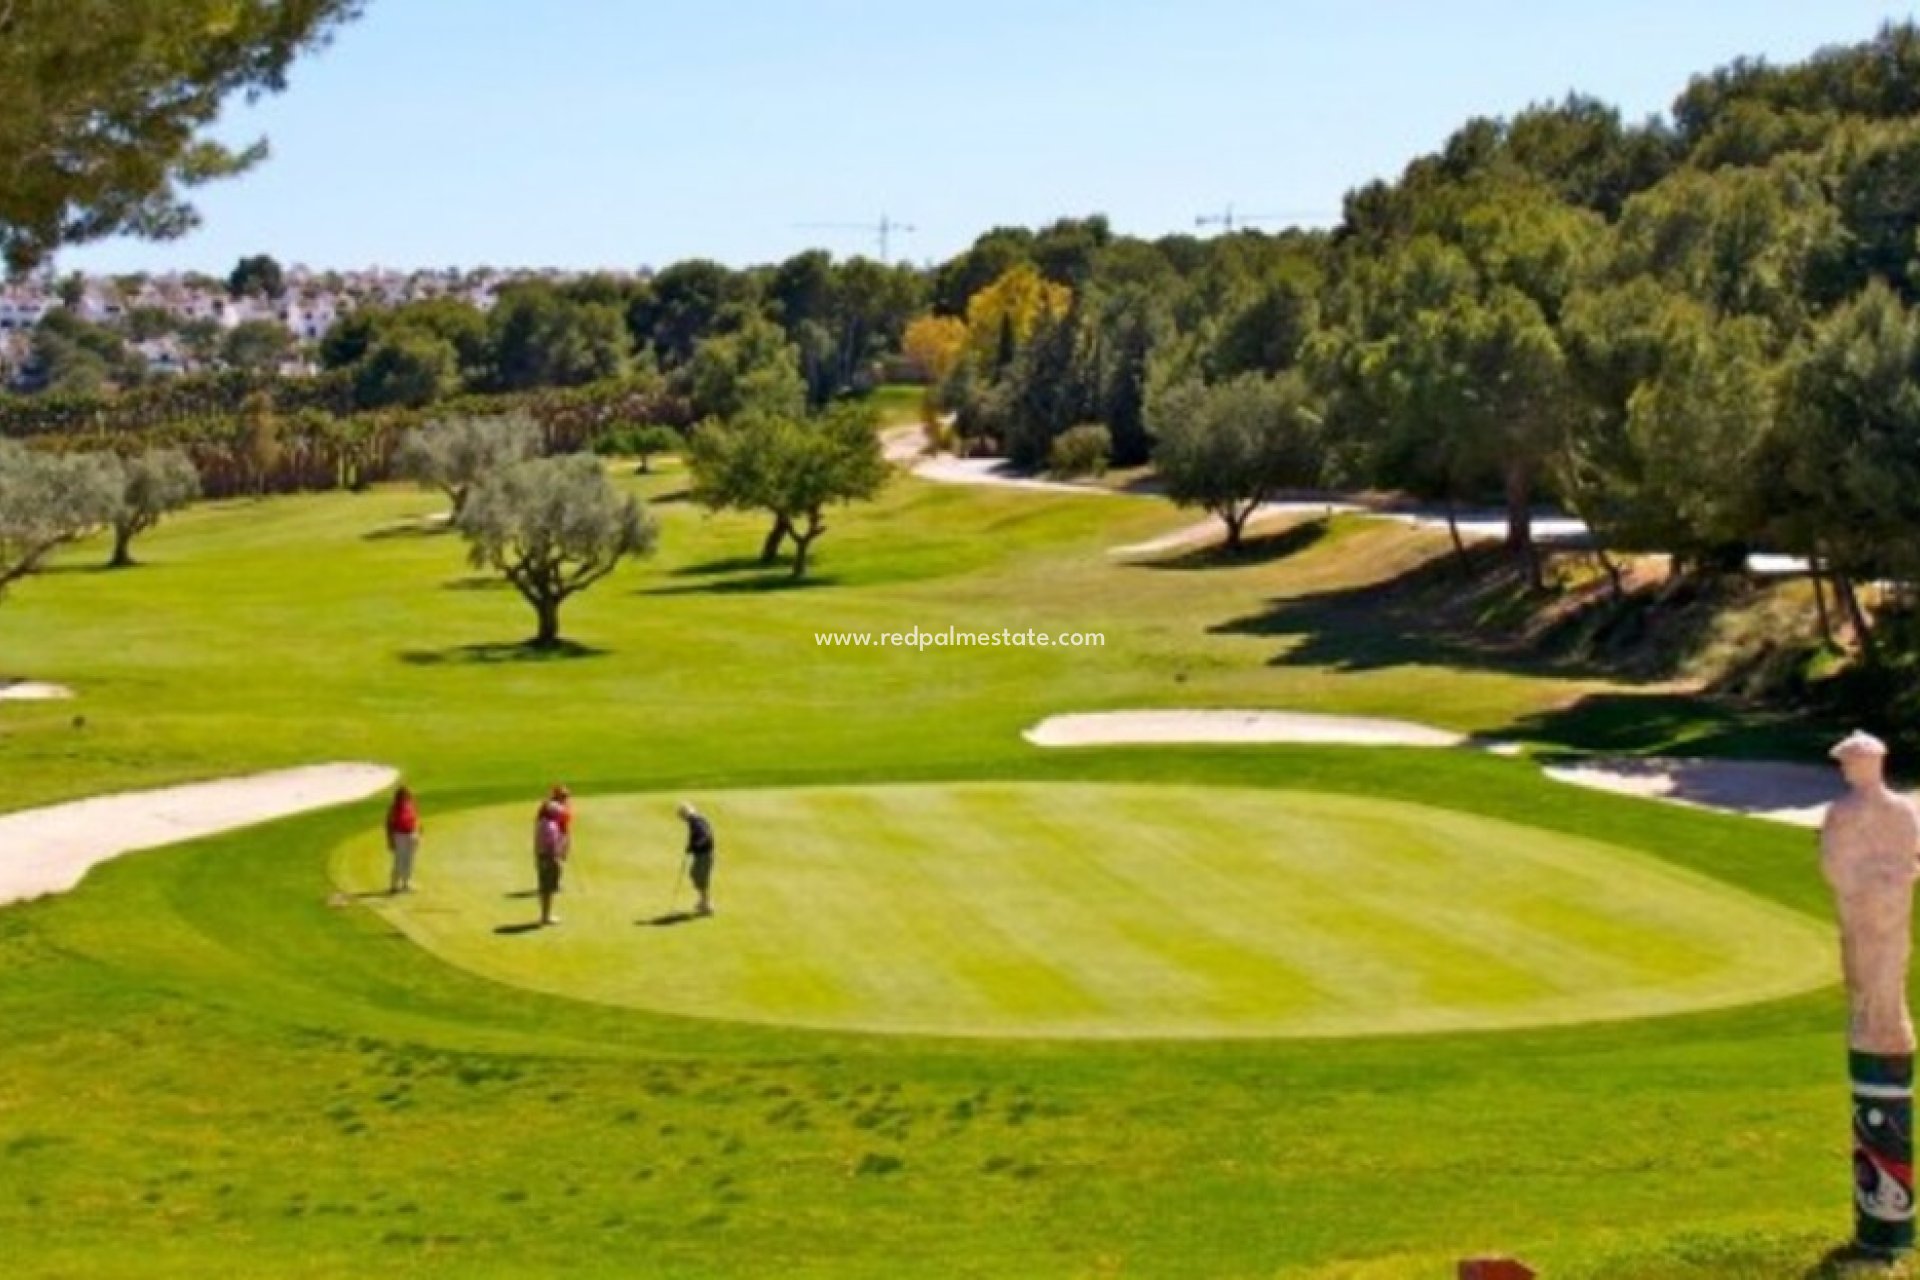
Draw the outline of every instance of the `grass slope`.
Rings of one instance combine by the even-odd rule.
[[[97,871],[76,895],[0,912],[0,1232],[9,1275],[586,1276],[1441,1276],[1467,1251],[1510,1248],[1562,1275],[1799,1275],[1848,1231],[1841,999],[1833,987],[1759,1005],[1582,1026],[1328,1040],[1075,1041],[887,1036],[710,1020],[547,996],[448,965],[363,904],[329,906],[328,859],[373,837],[376,804],[128,859]],[[1464,730],[1563,741],[1593,699],[1621,724],[1644,693],[1574,667],[1547,675],[1368,616],[1362,586],[1391,583],[1437,549],[1431,538],[1353,520],[1244,563],[1116,566],[1103,553],[1180,522],[1151,503],[896,485],[876,508],[835,515],[815,585],[791,591],[749,564],[759,522],[691,510],[674,472],[628,482],[662,501],[664,552],[568,606],[574,656],[530,661],[509,646],[531,628],[518,599],[468,573],[454,539],[418,532],[435,499],[401,490],[200,507],[142,541],[146,568],[101,574],[89,545],[0,604],[0,670],[74,684],[75,705],[0,704],[5,806],[324,757],[390,760],[422,789],[432,830],[418,909],[433,907],[456,816],[502,806],[519,841],[532,796],[564,776],[595,805],[614,795],[971,783],[1234,788],[1401,801],[1606,845],[1608,862],[1726,884],[1716,902],[1763,899],[1821,926],[1828,912],[1804,834],[1555,787],[1524,762],[1447,752],[1138,749],[1049,755],[1020,743],[1018,729],[1049,712],[1133,705],[1270,705],[1410,717]],[[1101,651],[825,651],[812,631],[948,624],[1108,631]],[[649,897],[665,890],[671,822],[648,816]],[[1457,884],[1429,889],[1428,915],[1459,906]],[[727,823],[728,859],[753,823]],[[727,894],[752,880],[728,862]]]

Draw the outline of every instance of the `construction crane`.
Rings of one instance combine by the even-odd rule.
[[[1230,202],[1221,213],[1198,215],[1194,221],[1195,226],[1202,229],[1212,226],[1218,226],[1228,233],[1245,224],[1271,222],[1285,222],[1293,224],[1334,221],[1338,216],[1323,211],[1313,210],[1293,210],[1270,213],[1247,215],[1237,213]]]
[[[918,229],[914,226],[893,220],[884,212],[876,223],[843,223],[829,222],[799,223],[794,225],[799,228],[853,231],[860,231],[876,235],[881,264],[889,262],[891,236],[897,233],[913,233]]]

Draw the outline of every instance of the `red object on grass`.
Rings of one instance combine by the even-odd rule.
[[[1535,1280],[1536,1272],[1523,1263],[1511,1258],[1478,1258],[1462,1260],[1458,1267],[1458,1280]]]

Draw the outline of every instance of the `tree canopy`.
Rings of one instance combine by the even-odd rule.
[[[295,57],[318,46],[359,13],[364,0],[13,0],[0,9],[0,88],[8,105],[0,115],[0,153],[9,159],[0,176],[0,253],[13,273],[29,271],[61,247],[119,234],[171,239],[193,229],[199,218],[184,194],[195,186],[244,171],[265,156],[264,140],[235,150],[208,135],[224,103],[236,95],[253,96],[281,90]]]
[[[657,525],[635,496],[623,495],[606,476],[599,460],[589,453],[524,460],[489,471],[475,486],[455,525],[469,544],[470,564],[501,573],[536,612],[537,626],[531,645],[547,649],[560,643],[560,609],[564,602],[610,574],[625,557],[650,555],[657,542]]]

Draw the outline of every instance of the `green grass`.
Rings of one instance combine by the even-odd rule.
[[[864,398],[878,413],[881,427],[919,423],[926,388],[917,384],[885,384],[875,388]]]
[[[378,912],[427,949],[484,976],[546,992],[694,1017],[898,1034],[1072,1037],[1350,1036],[1511,1027],[1639,1017],[1778,998],[1825,986],[1835,962],[1829,935],[1803,916],[1622,848],[1447,810],[1353,797],[1215,787],[977,784],[720,792],[702,801],[728,834],[726,913],[693,929],[671,914],[673,802],[662,796],[596,798],[583,806],[563,929],[527,938],[530,872],[524,806],[472,810],[434,822],[432,894],[380,901]],[[342,887],[362,893],[385,883],[385,850],[364,836],[339,851]]]
[[[1369,614],[1364,585],[1393,583],[1444,542],[1350,519],[1290,553],[1227,564],[1115,565],[1104,552],[1185,522],[1150,502],[895,485],[875,508],[833,514],[814,586],[793,590],[749,564],[759,522],[690,509],[674,470],[622,481],[662,499],[663,551],[567,607],[573,656],[535,661],[513,648],[532,622],[516,597],[471,575],[453,538],[417,532],[436,498],[400,489],[196,508],[143,541],[144,568],[100,574],[86,545],[0,603],[0,671],[73,684],[74,704],[0,704],[0,769],[7,806],[321,758],[392,761],[422,792],[430,830],[416,899],[330,904],[332,871],[377,861],[377,802],[115,862],[65,898],[0,911],[0,1234],[9,1276],[150,1275],[1436,1276],[1473,1250],[1514,1250],[1561,1276],[1804,1273],[1848,1233],[1842,998],[1832,986],[1759,1003],[1586,1024],[1336,1038],[923,1037],[804,1026],[776,991],[777,1023],[545,995],[413,942],[405,930],[473,920],[466,944],[550,950],[593,947],[600,902],[634,920],[659,909],[679,838],[666,799],[694,793],[722,816],[721,918],[668,930],[625,925],[592,980],[692,990],[779,946],[809,919],[759,920],[762,905],[802,894],[805,876],[761,841],[754,804],[834,828],[833,800],[1046,794],[1202,870],[1292,885],[1312,866],[1209,838],[1204,817],[1120,806],[1146,788],[1192,788],[1260,823],[1333,822],[1367,871],[1315,881],[1326,907],[1391,892],[1383,955],[1487,902],[1487,883],[1456,870],[1466,848],[1494,847],[1552,884],[1495,912],[1512,928],[1547,918],[1653,939],[1682,907],[1735,934],[1695,972],[1736,984],[1769,967],[1796,986],[1829,913],[1805,833],[1559,788],[1524,763],[1465,752],[1171,748],[1042,753],[1018,731],[1051,712],[1152,705],[1270,706],[1393,716],[1579,748],[1577,706],[1642,694],[1585,670],[1542,673]],[[556,777],[582,793],[580,916],[552,934],[495,937],[489,927],[530,914],[517,899],[532,801]],[[1203,966],[1208,923],[1180,894],[1168,917],[1145,906],[1167,889],[1131,849],[1097,859],[1008,800],[998,818],[1067,858],[1126,921],[1183,929],[1173,960]],[[812,632],[950,624],[1106,631],[1103,650],[822,650]],[[871,859],[827,848],[876,900],[914,888],[900,877],[980,838],[971,829],[891,820]],[[998,887],[1070,921],[1086,947],[1111,921],[1056,894],[1067,867],[1031,866]],[[941,958],[911,927],[862,917],[843,945]],[[1263,949],[1262,906],[1224,885],[1209,897]],[[1672,981],[1681,946],[1618,957]]]

